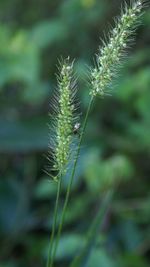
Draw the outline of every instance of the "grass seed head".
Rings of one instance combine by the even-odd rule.
[[[108,88],[110,85],[114,76],[116,75],[116,70],[124,53],[126,47],[127,47],[130,37],[133,33],[135,29],[140,15],[143,7],[142,0],[132,2],[130,7],[125,6],[124,10],[121,16],[116,23],[116,27],[111,31],[109,39],[107,43],[103,42],[104,44],[100,50],[97,56],[96,61],[97,63],[94,69],[91,70],[91,88],[90,93],[93,97],[98,95],[102,97],[107,93]]]
[[[69,58],[68,58],[61,63],[60,72],[58,79],[58,109],[56,117],[55,137],[54,158],[55,163],[54,164],[54,169],[58,170],[59,172],[63,173],[66,171],[66,167],[69,161],[70,153],[70,148],[72,141],[73,130],[74,118],[74,100],[75,92],[73,74],[73,62],[70,62]]]

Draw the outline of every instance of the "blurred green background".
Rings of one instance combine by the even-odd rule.
[[[69,56],[75,60],[75,71],[78,78],[78,97],[81,103],[82,121],[88,104],[88,95],[89,89],[86,81],[88,65],[93,64],[93,58],[100,43],[100,38],[109,28],[109,23],[113,24],[113,17],[120,13],[121,0],[0,0],[0,174],[0,267],[38,267],[45,266],[50,231],[51,231],[53,211],[56,191],[56,185],[43,172],[47,163],[46,156],[48,148],[49,136],[47,123],[51,123],[47,113],[52,111],[51,100],[56,84],[56,77],[58,58]],[[150,12],[148,8],[142,19],[142,26],[138,29],[135,43],[129,51],[129,55],[113,87],[112,96],[97,100],[91,112],[84,142],[81,153],[63,232],[56,257],[57,267],[68,266],[84,245],[87,231],[100,206],[105,191],[111,186],[117,187],[115,196],[103,226],[103,232],[97,232],[96,245],[89,256],[88,267],[150,267],[150,122],[150,26]],[[61,200],[62,205],[69,174],[64,179]]]

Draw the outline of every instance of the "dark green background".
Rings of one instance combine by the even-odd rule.
[[[47,255],[48,241],[52,223],[52,218],[56,189],[56,185],[44,173],[47,163],[46,156],[48,148],[48,124],[50,120],[47,113],[52,111],[51,100],[56,84],[57,63],[61,56],[75,58],[75,71],[78,78],[78,96],[80,103],[81,120],[83,119],[88,103],[89,88],[87,81],[87,74],[88,66],[92,64],[104,31],[108,33],[109,23],[113,25],[113,17],[120,14],[121,0],[116,0],[22,0],[0,0],[0,174],[0,267],[41,267],[45,265]],[[81,153],[65,223],[63,234],[58,249],[56,266],[67,267],[74,256],[78,254],[84,244],[87,231],[100,206],[105,191],[110,187],[115,187],[116,191],[112,205],[104,224],[102,233],[98,232],[96,246],[89,257],[88,267],[149,267],[150,261],[150,128],[150,15],[148,7],[142,19],[142,23],[137,32],[136,41],[128,51],[128,56],[113,86],[112,95],[96,101],[91,112]],[[61,201],[63,200],[68,177],[67,175],[64,179]]]

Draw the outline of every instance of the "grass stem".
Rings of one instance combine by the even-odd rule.
[[[62,174],[61,174],[58,180],[57,190],[57,194],[55,203],[54,216],[54,220],[52,226],[52,230],[50,238],[49,248],[48,253],[47,265],[45,266],[50,267],[50,265],[52,253],[53,246],[55,233],[57,221],[58,213],[58,208],[60,196],[61,189],[62,179]]]
[[[89,114],[90,112],[93,101],[93,97],[91,97],[88,107],[83,124],[82,130],[80,136],[79,142],[75,159],[73,167],[72,172],[69,183],[67,189],[66,195],[63,208],[62,214],[60,222],[58,229],[56,240],[56,243],[54,245],[54,250],[51,259],[51,263],[49,267],[53,267],[55,257],[57,249],[61,234],[65,218],[65,215],[68,204],[69,199],[71,190],[74,177],[78,160],[81,147],[81,145],[85,131]]]
[[[91,224],[90,228],[87,235],[87,238],[85,246],[76,258],[75,256],[75,258],[70,267],[86,267],[87,265],[92,252],[95,247],[96,241],[99,234],[102,229],[103,224],[106,217],[108,213],[110,206],[111,205],[114,192],[113,189],[111,189],[107,191],[103,197],[102,201],[99,208],[96,216]]]

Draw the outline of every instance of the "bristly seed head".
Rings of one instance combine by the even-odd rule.
[[[128,41],[129,37],[133,32],[133,30],[134,30],[143,6],[142,1],[139,0],[135,2],[129,8],[125,7],[125,11],[117,22],[117,24],[113,31],[111,32],[111,36],[108,42],[108,44],[104,44],[104,45],[101,49],[99,54],[98,54],[96,59],[97,63],[95,68],[91,70],[91,89],[90,93],[93,97],[98,95],[102,97],[105,95],[107,89],[110,85],[112,81],[112,78],[115,76],[116,72],[116,68],[118,65],[123,54],[124,50],[127,46]]]
[[[66,167],[68,163],[70,155],[70,147],[72,139],[72,132],[74,121],[74,105],[73,103],[75,91],[73,77],[73,61],[71,64],[69,58],[66,58],[61,65],[60,74],[58,78],[58,91],[59,95],[58,104],[57,119],[56,123],[55,136],[54,158],[55,163],[54,164],[54,169],[59,171],[59,172],[63,173],[66,171]]]

